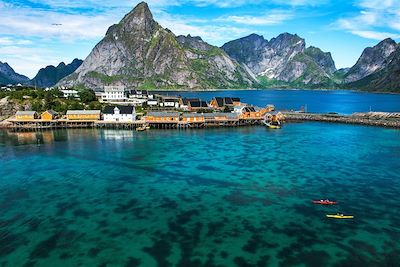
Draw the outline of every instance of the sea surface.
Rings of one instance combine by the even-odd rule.
[[[319,112],[323,113],[334,112],[342,114],[351,114],[357,112],[382,111],[383,112],[400,112],[400,94],[394,94],[372,93],[343,90],[256,90],[252,91],[246,90],[228,90],[226,91],[190,92],[163,92],[163,94],[178,95],[185,97],[199,97],[207,101],[211,100],[214,96],[231,97],[239,97],[244,102],[258,106],[263,107],[267,104],[274,104],[278,110],[300,110],[302,106],[310,112]]]
[[[261,127],[212,129],[204,130],[153,130],[141,132],[89,129],[50,131],[39,133],[15,133],[0,130],[0,267],[35,266],[189,266],[304,266],[308,267],[337,266],[400,266],[400,130],[359,126],[315,123],[289,123],[280,130],[271,130]],[[328,220],[324,215],[337,212],[356,216],[353,220]],[[339,205],[326,207],[312,204],[311,200],[327,198],[338,201]]]

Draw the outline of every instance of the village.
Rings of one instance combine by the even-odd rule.
[[[258,125],[265,121],[272,121],[281,120],[285,117],[280,112],[276,112],[274,105],[267,105],[263,107],[258,107],[242,102],[240,98],[224,97],[215,97],[208,102],[198,98],[186,98],[168,95],[164,93],[155,93],[144,90],[132,90],[128,91],[122,86],[105,86],[104,92],[96,93],[99,102],[105,104],[103,110],[68,110],[64,115],[51,110],[47,110],[41,113],[34,110],[17,111],[15,115],[8,120],[10,128],[18,130],[62,128],[85,128],[89,127],[144,130],[152,128],[157,129],[200,128],[224,126],[241,126]],[[78,92],[74,90],[61,90],[64,97],[78,97]]]

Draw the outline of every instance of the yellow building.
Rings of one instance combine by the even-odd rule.
[[[51,121],[56,119],[57,113],[53,110],[48,110],[46,111],[41,114],[41,120],[46,121]]]
[[[37,112],[33,111],[17,111],[15,116],[16,118],[16,120],[22,121],[26,121],[33,120],[37,119],[38,115]]]
[[[192,113],[186,113],[182,115],[182,122],[188,122],[186,123],[195,122],[205,122],[205,118],[204,114]]]
[[[171,122],[178,122],[180,119],[180,113],[178,112],[149,112],[145,118],[146,122],[164,122],[162,123]]]
[[[91,121],[100,120],[101,118],[101,111],[99,110],[68,110],[66,114],[67,119],[70,120],[87,120]]]

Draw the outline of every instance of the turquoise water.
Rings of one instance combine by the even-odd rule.
[[[263,108],[267,103],[274,104],[280,110],[286,109],[289,110],[300,110],[301,106],[307,106],[308,112],[335,112],[343,114],[351,114],[355,112],[381,111],[390,112],[400,112],[400,94],[387,94],[371,93],[342,90],[270,90],[257,90],[253,91],[243,90],[238,90],[211,92],[169,92],[169,94],[180,95],[187,97],[199,97],[205,100],[210,100],[216,96],[239,97],[245,102],[253,105],[257,105]]]
[[[400,131],[381,128],[313,123],[288,124],[281,130],[272,131],[262,127],[179,131],[151,131],[143,133],[107,130],[75,130],[35,133],[12,133],[0,131],[0,266],[241,266],[400,266]],[[324,214],[338,212],[355,215],[355,220],[328,220]],[[325,198],[339,201],[339,205],[331,207],[314,206],[310,200]]]

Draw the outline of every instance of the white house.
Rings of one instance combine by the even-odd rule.
[[[115,122],[132,122],[136,120],[136,112],[134,107],[132,106],[119,106],[121,107],[113,106],[110,106],[106,107],[103,113],[103,115],[104,121]]]
[[[104,92],[102,95],[102,100],[105,102],[125,102],[127,99],[128,101],[127,92],[124,86],[105,86],[104,88]]]
[[[78,91],[69,89],[67,90],[59,90],[63,93],[63,97],[66,98],[79,98],[79,96]]]

